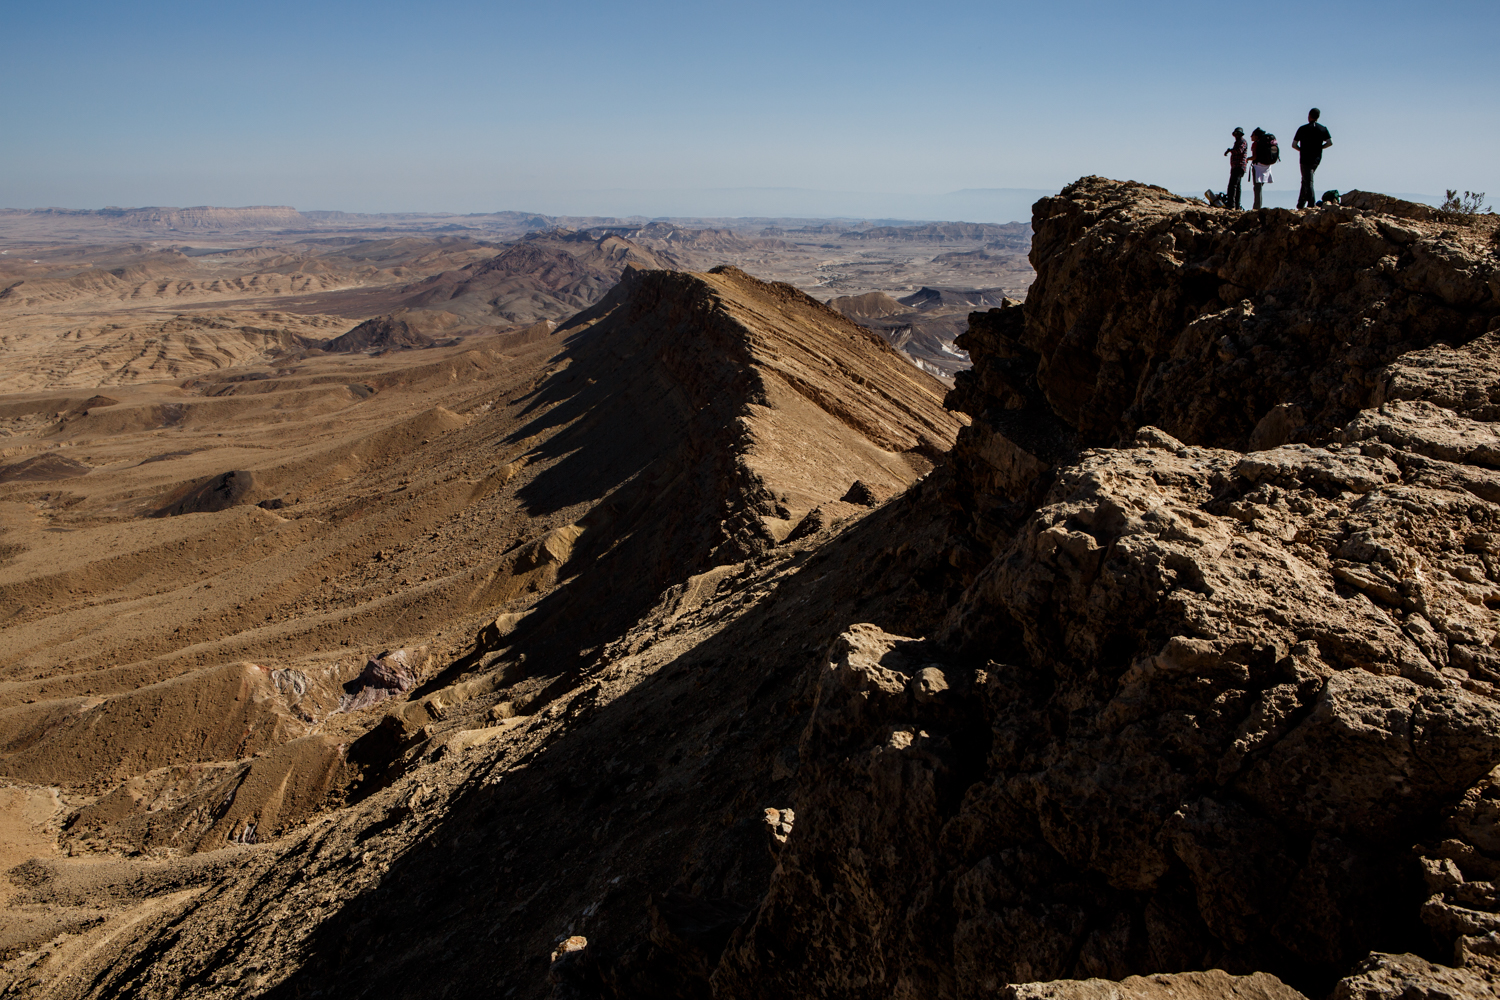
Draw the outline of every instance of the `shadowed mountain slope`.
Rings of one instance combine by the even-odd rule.
[[[941,405],[942,384],[914,368],[885,342],[789,286],[763,283],[731,267],[707,274],[629,270],[606,299],[556,332],[568,345],[569,369],[540,392],[534,404],[548,415],[526,432],[557,428],[536,455],[556,462],[517,493],[531,510],[566,509],[608,490],[608,503],[590,513],[573,548],[579,580],[529,618],[534,628],[563,627],[574,646],[610,639],[629,627],[664,588],[698,572],[768,552],[822,507],[848,512],[839,500],[857,480],[888,497],[933,467],[959,425]]]

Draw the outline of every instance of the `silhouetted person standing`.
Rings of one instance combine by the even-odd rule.
[[[1319,123],[1320,109],[1314,108],[1309,111],[1307,124],[1300,127],[1294,136],[1293,147],[1300,153],[1301,185],[1297,205],[1298,209],[1315,206],[1318,200],[1314,192],[1314,174],[1320,163],[1323,150],[1332,146],[1329,130]]]
[[[1226,194],[1226,207],[1238,210],[1242,208],[1241,199],[1241,184],[1248,156],[1248,146],[1244,136],[1244,130],[1240,127],[1236,127],[1232,134],[1234,141],[1232,146],[1225,151],[1225,155],[1230,157],[1230,176]]]
[[[1251,134],[1251,149],[1252,161],[1250,169],[1254,195],[1253,208],[1259,211],[1263,206],[1262,196],[1264,184],[1272,182],[1272,168],[1279,160],[1279,148],[1275,136],[1257,127]]]

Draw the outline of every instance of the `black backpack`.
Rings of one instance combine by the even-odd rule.
[[[1255,162],[1265,165],[1272,165],[1280,161],[1279,147],[1275,135],[1267,133],[1263,135],[1258,146],[1258,151]]]

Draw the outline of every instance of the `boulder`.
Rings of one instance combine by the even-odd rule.
[[[1304,995],[1265,972],[1236,977],[1215,968],[1207,971],[1130,977],[1118,982],[1097,979],[1056,981],[1010,985],[999,991],[999,1000],[1305,1000]]]
[[[1329,1000],[1462,1000],[1489,1000],[1500,997],[1500,989],[1493,979],[1465,970],[1436,965],[1416,955],[1373,953],[1358,965],[1353,974],[1340,980]]]
[[[414,688],[419,680],[418,670],[412,662],[414,658],[407,650],[402,649],[369,658],[358,676],[344,685],[344,693],[340,700],[339,712],[352,712],[374,705]]]

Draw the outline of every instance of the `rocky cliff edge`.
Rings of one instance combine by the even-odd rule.
[[[947,498],[959,521],[947,557],[966,583],[961,598],[917,640],[858,625],[834,643],[805,735],[799,820],[753,924],[732,944],[714,978],[721,995],[750,995],[752,983],[778,982],[788,995],[981,997],[1007,984],[1214,968],[1271,972],[1318,996],[1374,952],[1418,953],[1459,967],[1485,990],[1500,950],[1500,653],[1494,608],[1500,601],[1500,272],[1493,217],[1416,219],[1349,208],[1220,212],[1149,186],[1088,177],[1034,207],[1036,281],[1026,303],[974,314],[961,344],[975,361],[948,399],[974,421],[959,433]]]

